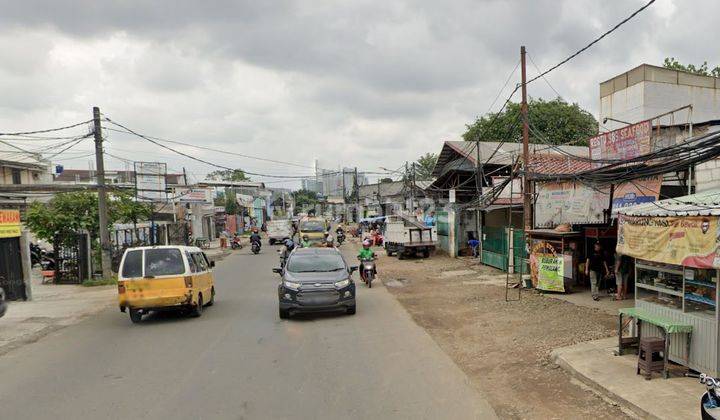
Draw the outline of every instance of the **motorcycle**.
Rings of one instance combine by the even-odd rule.
[[[341,245],[344,241],[346,238],[344,232],[340,231],[336,233],[336,238],[338,245]]]
[[[700,406],[701,418],[704,420],[720,419],[720,396],[718,396],[718,390],[720,387],[720,379],[717,379],[705,374],[700,374],[698,375],[689,373],[684,376],[698,378],[700,383],[706,386],[707,390],[702,397]]]
[[[231,247],[231,249],[235,250],[236,249],[242,249],[243,245],[241,244],[240,239],[240,238],[236,236],[232,238],[230,243]]]
[[[251,245],[251,250],[253,253],[254,254],[259,254],[261,246],[259,242],[257,241],[253,241]]]
[[[373,256],[373,259],[367,259],[361,260],[360,271],[361,277],[363,281],[370,289],[372,286],[372,282],[374,279],[376,272],[375,256]]]

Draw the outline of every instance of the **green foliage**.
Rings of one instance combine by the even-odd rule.
[[[251,178],[247,177],[243,170],[239,169],[235,169],[231,170],[227,170],[217,170],[208,174],[206,178],[210,180],[219,181],[230,181],[234,182],[245,181],[249,181]]]
[[[80,230],[87,230],[93,238],[97,237],[99,229],[98,196],[95,192],[82,191],[76,192],[59,193],[46,204],[36,202],[31,204],[28,209],[25,222],[29,229],[38,237],[51,242],[55,234],[72,232]],[[108,222],[109,226],[115,223],[136,223],[150,218],[154,209],[151,204],[134,201],[133,196],[127,193],[121,192],[108,195]]]
[[[426,153],[417,160],[415,164],[415,177],[417,181],[431,180],[432,176],[432,172],[437,161],[439,155],[432,153]]]
[[[716,77],[720,77],[720,66],[715,66],[713,69],[709,70],[707,61],[703,62],[703,64],[699,66],[696,66],[692,64],[688,64],[686,65],[682,64],[673,57],[666,57],[663,63],[663,67],[670,69],[684,71],[700,75]]]
[[[579,107],[577,103],[570,104],[559,98],[548,101],[541,99],[531,99],[528,104],[528,112],[530,125],[537,133],[530,132],[530,141],[534,143],[540,143],[563,144],[573,142],[578,145],[587,145],[586,139],[598,134],[598,123],[591,113]],[[519,103],[510,102],[494,123],[495,113],[491,113],[479,118],[471,125],[467,125],[467,130],[463,135],[463,139],[467,141],[519,141],[522,134],[522,128]]]
[[[294,191],[292,194],[295,201],[295,207],[299,210],[306,207],[314,207],[318,202],[317,193],[309,190],[301,189],[302,190]]]
[[[233,190],[228,188],[225,192],[225,196],[224,205],[226,214],[231,215],[235,215],[239,213],[240,209],[239,205],[237,203],[236,194]]]

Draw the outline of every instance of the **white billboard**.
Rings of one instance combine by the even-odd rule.
[[[137,197],[139,201],[144,201],[163,202],[167,201],[166,181],[167,167],[166,163],[150,162],[134,162],[135,169],[136,191]]]

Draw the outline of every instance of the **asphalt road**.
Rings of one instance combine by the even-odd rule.
[[[266,245],[260,255],[250,255],[244,250],[227,258],[216,267],[217,302],[198,319],[169,314],[147,317],[142,324],[133,325],[115,306],[93,317],[0,357],[0,417],[7,419],[289,419],[391,418],[436,419],[494,418],[493,411],[458,368],[377,281],[371,290],[358,283],[358,313],[353,316],[339,314],[294,318],[285,322],[278,319],[276,289],[279,277],[270,271],[277,263],[276,250]],[[347,255],[352,255],[352,244],[345,245]]]

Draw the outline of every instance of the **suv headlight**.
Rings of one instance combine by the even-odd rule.
[[[287,281],[284,281],[284,287],[289,289],[291,290],[298,291],[301,285],[300,283],[289,281],[285,280]]]
[[[342,280],[335,283],[333,284],[338,288],[343,288],[349,285],[350,284],[350,280],[348,279],[344,279],[346,280]]]

